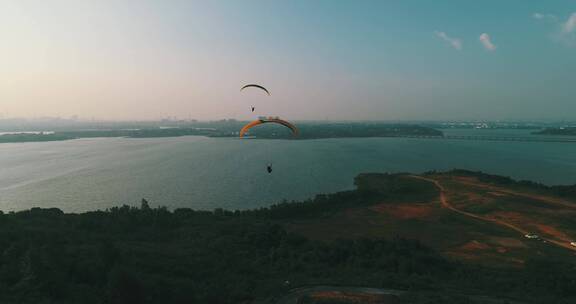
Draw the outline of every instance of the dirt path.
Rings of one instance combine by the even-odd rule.
[[[316,292],[334,292],[332,291],[375,295],[388,295],[397,297],[398,296],[405,292],[404,291],[389,289],[379,288],[357,287],[331,286],[321,286],[316,286],[299,288],[291,290],[290,292],[276,302],[278,304],[299,304],[299,299],[304,296],[309,295]]]
[[[446,196],[446,192],[445,188],[441,185],[439,181],[434,179],[420,176],[411,175],[411,177],[418,179],[424,180],[432,183],[439,189],[440,193],[440,200],[441,206],[459,214],[480,220],[497,224],[506,227],[515,231],[519,233],[523,236],[529,233],[529,232],[519,227],[509,223],[503,221],[498,219],[489,218],[481,216],[458,209],[451,205]],[[572,246],[569,244],[552,239],[541,237],[541,239],[555,245],[572,251],[576,251],[576,247]]]

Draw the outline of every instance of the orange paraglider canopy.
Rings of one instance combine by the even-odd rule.
[[[285,126],[291,130],[294,136],[298,136],[299,132],[299,130],[292,124],[288,122],[277,117],[268,117],[266,118],[262,117],[257,120],[251,122],[246,125],[241,129],[240,134],[240,138],[242,138],[247,131],[253,127],[261,124],[270,123],[276,123]]]

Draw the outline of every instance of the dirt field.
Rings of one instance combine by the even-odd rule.
[[[430,204],[380,204],[368,208],[373,211],[400,219],[405,219],[426,218],[432,216],[434,210],[434,206]]]
[[[576,227],[560,227],[559,223],[566,218],[573,218],[576,214],[574,210],[576,203],[570,202],[563,199],[532,193],[519,193],[518,191],[483,183],[472,177],[454,177],[436,176],[429,179],[441,187],[446,195],[447,207],[464,215],[490,221],[518,232],[520,238],[527,234],[535,234],[538,240],[544,243],[571,251],[576,252],[576,248],[569,244],[576,236]],[[461,199],[464,197],[471,197],[474,199]],[[509,248],[504,243],[503,249]]]
[[[552,258],[573,258],[576,252],[576,248],[569,244],[576,236],[576,225],[572,220],[576,215],[576,209],[564,206],[571,203],[564,200],[540,195],[517,193],[518,190],[511,190],[482,183],[471,177],[439,176],[412,177],[426,180],[437,185],[440,190],[439,197],[426,202],[384,201],[378,204],[365,207],[349,208],[327,218],[310,220],[295,220],[281,223],[288,229],[305,235],[311,238],[329,240],[340,238],[375,237],[390,237],[399,236],[417,239],[450,257],[493,265],[522,265],[526,259],[536,256],[540,257],[548,255]],[[538,239],[526,239],[525,234],[538,234]]]
[[[308,296],[312,303],[331,303],[335,302],[345,304],[343,303],[356,304],[364,303],[369,304],[385,304],[400,303],[397,297],[390,295],[378,295],[361,293],[357,293],[337,291],[321,291],[312,293]]]

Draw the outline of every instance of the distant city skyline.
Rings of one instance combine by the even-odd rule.
[[[452,0],[430,1],[403,0],[381,1],[255,1],[221,1],[39,0],[0,0],[0,112],[4,118],[73,117],[102,120],[157,120],[168,117],[205,120],[228,119],[247,119],[261,115],[275,115],[295,120],[571,120],[576,112],[576,2],[565,0],[541,1],[509,0],[489,0],[476,2]],[[259,83],[271,90],[271,96],[238,89],[246,83]],[[256,106],[256,113],[251,113],[250,106]]]

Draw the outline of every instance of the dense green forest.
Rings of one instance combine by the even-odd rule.
[[[144,200],[139,208],[126,206],[79,214],[66,214],[58,209],[34,209],[0,214],[0,303],[270,303],[293,288],[318,284],[370,286],[406,290],[405,303],[476,303],[462,295],[471,294],[518,298],[526,302],[545,303],[573,303],[576,298],[576,274],[574,266],[548,260],[531,260],[521,269],[488,268],[464,264],[445,258],[418,241],[397,237],[390,239],[341,239],[334,241],[311,240],[285,230],[280,223],[299,218],[320,218],[335,210],[361,204],[373,204],[387,198],[395,201],[437,195],[436,189],[429,183],[387,174],[364,174],[355,178],[356,190],[320,196],[305,202],[286,202],[267,208],[245,211],[175,209],[153,208]]]

